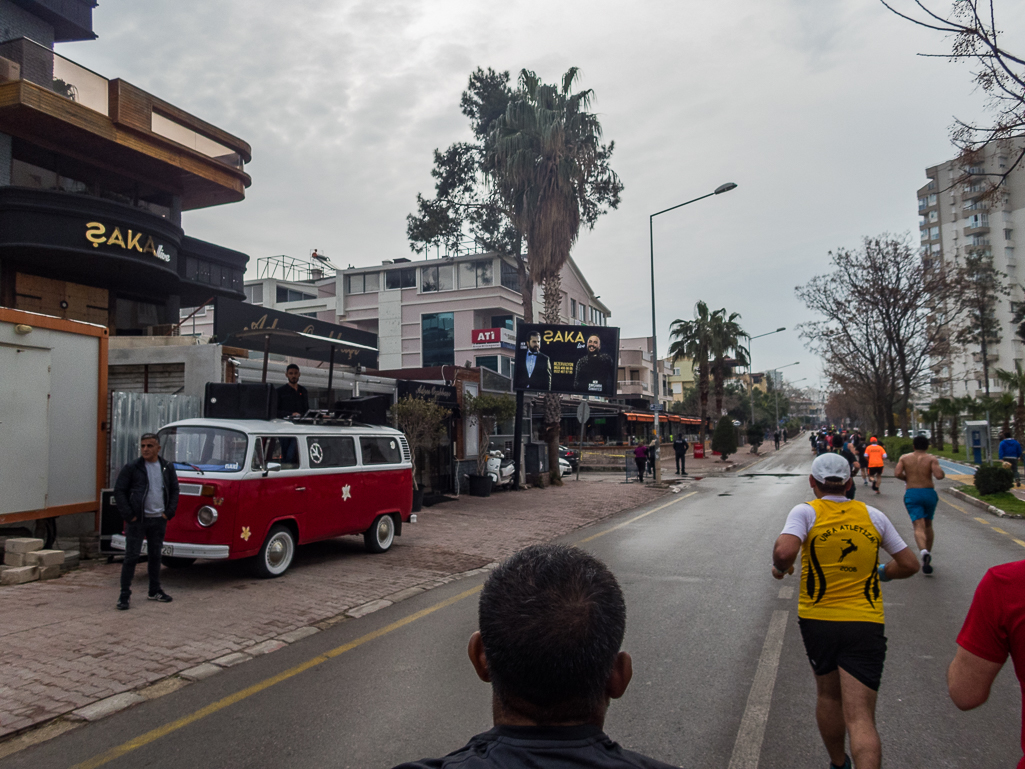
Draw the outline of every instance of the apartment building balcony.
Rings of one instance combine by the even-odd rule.
[[[989,365],[992,365],[1000,361],[999,353],[995,351],[991,352],[987,352],[987,360]],[[972,355],[973,362],[981,365],[982,361],[982,356],[981,352],[973,352]],[[979,377],[983,376],[980,370],[978,373]]]
[[[110,80],[24,37],[0,44],[0,78],[0,131],[44,150],[65,154],[141,179],[181,198],[183,211],[242,200],[251,181],[243,166],[251,160],[251,148],[246,142],[122,80]]]
[[[990,232],[990,228],[988,220],[981,222],[974,226],[970,224],[964,227],[963,232],[966,237],[970,237],[987,234]]]
[[[651,387],[650,383],[637,380],[621,380],[617,382],[617,395],[622,396],[642,396],[651,394]]]

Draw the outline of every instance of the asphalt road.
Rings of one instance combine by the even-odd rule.
[[[769,575],[770,549],[791,506],[810,497],[806,478],[811,458],[806,441],[799,441],[739,475],[704,479],[683,492],[565,537],[598,554],[613,568],[626,592],[629,618],[625,648],[633,654],[635,675],[627,694],[611,708],[605,730],[623,745],[683,767],[825,767],[828,761],[813,722],[814,685],[796,626],[797,580],[774,581]],[[476,626],[477,579],[466,579],[339,625],[286,648],[8,757],[0,767],[389,767],[404,760],[447,753],[490,726],[490,691],[474,675],[464,653],[467,639]],[[955,650],[955,639],[977,583],[989,566],[1025,557],[1025,521],[1001,521],[973,508],[942,502],[936,520],[935,575],[883,585],[889,650],[877,714],[887,766],[1010,768],[1020,756],[1021,696],[1009,664],[997,679],[990,701],[976,712],[960,713],[947,698],[944,672]],[[903,485],[890,477],[877,497],[859,484],[858,494],[887,513],[909,545],[914,539],[901,503]]]

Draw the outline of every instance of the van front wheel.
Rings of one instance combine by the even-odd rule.
[[[272,578],[277,577],[284,573],[292,563],[296,548],[294,537],[290,529],[282,525],[275,525],[270,531],[256,559],[255,566],[258,576],[265,578]]]
[[[396,527],[394,519],[391,514],[382,514],[377,517],[372,525],[364,534],[365,546],[370,553],[383,553],[390,549],[394,540]]]

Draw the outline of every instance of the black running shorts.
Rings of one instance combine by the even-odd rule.
[[[851,621],[833,621],[799,618],[799,624],[807,654],[815,675],[825,675],[841,668],[872,690],[878,692],[886,654],[886,638],[884,634],[884,625],[880,623]]]
[[[868,476],[881,476],[884,468],[880,466],[881,467],[868,467]]]

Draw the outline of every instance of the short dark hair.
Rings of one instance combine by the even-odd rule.
[[[924,435],[918,435],[914,437],[912,442],[915,450],[927,450],[929,446],[929,438]]]
[[[626,609],[622,590],[608,567],[594,556],[574,547],[550,544],[527,547],[510,557],[491,573],[483,587],[479,602],[479,627],[495,696],[504,703],[515,697],[515,707],[540,724],[588,718],[605,700],[605,690],[625,633]]]
[[[842,481],[826,482],[819,481],[817,478],[813,478],[814,481],[819,490],[825,494],[836,495],[844,494],[846,492],[847,480]]]
[[[528,339],[532,338],[536,336],[540,339],[542,335],[540,331],[533,331],[528,334]]]
[[[290,363],[286,368],[286,373],[291,370],[294,369],[298,371],[299,370],[299,366],[298,365],[294,363]]]
[[[1012,434],[1010,431],[1006,431],[1003,435],[1004,439],[1010,439],[1012,438]]]
[[[139,440],[140,444],[144,441],[151,439],[157,442],[159,446],[159,435],[152,433],[146,433],[141,436]]]

